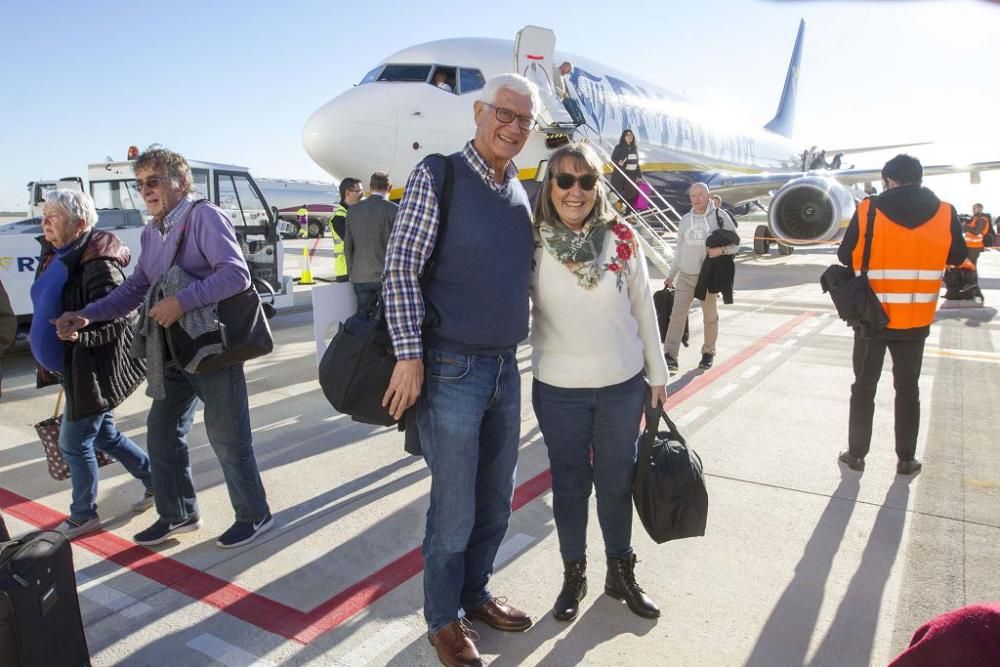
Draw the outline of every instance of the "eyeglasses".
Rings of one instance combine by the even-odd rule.
[[[579,182],[581,189],[585,191],[590,191],[594,189],[598,180],[598,176],[594,174],[585,174],[579,177],[571,174],[564,173],[560,174],[554,174],[553,177],[558,187],[563,190],[571,190],[575,184]]]
[[[169,182],[169,178],[165,176],[152,176],[145,180],[137,178],[136,181],[137,188],[140,192],[147,187],[154,189],[158,188],[161,184]]]
[[[492,107],[495,111],[496,119],[502,123],[507,124],[511,124],[516,118],[519,127],[523,130],[528,131],[532,130],[537,124],[533,118],[526,116],[517,114],[513,111],[503,107],[499,107],[489,103],[483,102],[486,106]]]

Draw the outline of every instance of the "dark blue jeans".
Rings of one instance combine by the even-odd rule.
[[[254,522],[263,518],[269,511],[265,493],[253,451],[246,382],[242,364],[234,364],[211,373],[189,374],[171,366],[165,369],[166,398],[154,400],[147,419],[147,441],[154,482],[157,513],[164,521],[179,522],[199,513],[191,470],[187,439],[199,399],[204,403],[204,419],[208,440],[220,462],[230,499],[238,522]]]
[[[514,348],[497,356],[464,355],[429,349],[425,352],[425,379],[416,414],[423,454],[431,471],[432,483],[423,552],[425,562],[424,585],[424,617],[432,633],[457,619],[459,609],[473,609],[492,599],[487,587],[495,557],[509,524],[520,433],[520,380]]]
[[[381,288],[381,283],[375,282],[371,283],[352,283],[357,299],[357,312],[366,312],[374,305]]]
[[[598,517],[608,558],[623,559],[631,555],[632,487],[636,457],[636,446],[647,388],[645,379],[641,373],[622,383],[600,388],[559,388],[534,379],[532,391],[533,406],[549,455],[552,477],[554,516],[563,560],[575,560],[585,556],[589,498],[592,488],[596,488]]]
[[[63,416],[59,434],[59,446],[70,469],[72,490],[70,516],[74,521],[83,522],[97,516],[97,496],[99,475],[95,447],[119,461],[132,476],[140,480],[146,488],[151,488],[150,461],[145,452],[117,429],[112,412],[108,411],[72,421]]]

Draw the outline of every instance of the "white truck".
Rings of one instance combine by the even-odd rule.
[[[283,275],[284,250],[276,230],[277,214],[267,203],[256,183],[245,167],[217,163],[189,160],[197,196],[207,198],[219,205],[232,222],[256,287],[261,294],[262,301],[279,309],[293,305],[292,280]],[[55,181],[34,181],[29,184],[29,219],[0,225],[0,277],[10,297],[19,325],[27,326],[33,310],[29,292],[40,257],[41,209],[43,192],[58,187],[83,188],[82,180],[78,178]],[[98,208],[99,219],[97,227],[113,232],[132,250],[133,260],[125,272],[131,273],[139,254],[141,232],[147,220],[145,205],[136,187],[131,161],[92,163],[88,169],[89,190]]]

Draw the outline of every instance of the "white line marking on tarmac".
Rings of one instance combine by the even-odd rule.
[[[762,368],[762,366],[756,365],[747,368],[741,375],[741,377],[748,379],[752,377],[758,373]]]
[[[800,327],[794,336],[798,337],[802,337],[812,332],[811,331],[810,329],[805,327]]]
[[[258,658],[252,654],[210,634],[202,634],[186,643],[187,646],[229,667],[271,667],[273,663]]]
[[[78,585],[78,591],[80,595],[114,612],[119,613],[128,618],[137,618],[149,613],[153,610],[151,606],[119,591],[110,586],[101,583],[81,573],[77,573],[76,578]]]
[[[525,534],[518,533],[507,540],[499,547],[494,562],[494,567],[498,568],[528,547],[531,543],[535,541],[533,537]]]
[[[772,352],[765,357],[764,357],[763,361],[768,362],[774,361],[776,359],[781,355],[781,350],[777,350]]]
[[[732,383],[726,385],[712,396],[713,399],[721,399],[723,398],[738,388],[738,385]]]
[[[692,423],[708,410],[707,406],[697,406],[677,420],[677,425],[682,426]]]
[[[793,338],[786,341],[780,345],[780,347],[785,348],[789,348],[794,346],[796,341]]]
[[[385,650],[413,632],[414,628],[402,620],[396,620],[387,625],[357,647],[335,661],[336,663],[352,667],[358,667],[373,664],[376,657]]]

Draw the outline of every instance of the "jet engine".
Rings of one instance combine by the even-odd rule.
[[[769,210],[769,227],[775,238],[787,246],[805,246],[839,242],[855,211],[855,199],[849,190],[832,178],[811,175],[798,178],[787,183],[771,199]]]

